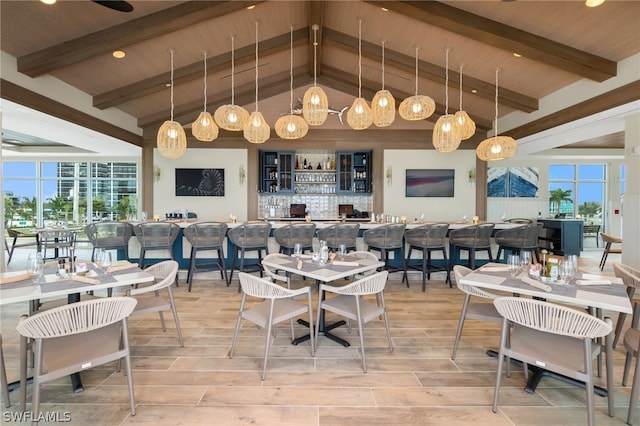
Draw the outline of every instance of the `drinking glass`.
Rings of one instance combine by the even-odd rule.
[[[299,260],[302,254],[302,244],[300,243],[295,243],[294,246],[294,257],[297,259],[295,260]]]
[[[44,263],[43,258],[41,253],[37,252],[38,253],[29,253],[27,261],[27,269],[29,274],[32,278],[33,282],[37,284],[44,282]]]
[[[510,254],[507,258],[507,265],[509,272],[511,276],[515,276],[518,272],[520,268],[520,258],[519,256],[514,254]]]
[[[578,256],[576,255],[566,255],[565,260],[571,264],[572,277],[576,275],[578,271]]]
[[[346,244],[342,243],[344,244],[339,244],[338,249],[338,255],[340,260],[343,261],[347,251],[346,246]]]
[[[141,221],[143,222],[147,220],[147,215],[146,211],[142,211],[141,214]]]
[[[112,262],[111,253],[108,251],[104,250],[101,254],[99,259],[98,260],[98,265],[100,268],[103,274],[106,274],[111,266]]]
[[[532,253],[529,251],[521,251],[520,254],[520,265],[525,268],[528,268],[531,262],[532,258]]]
[[[573,264],[571,260],[563,260],[559,265],[559,275],[562,280],[566,282],[573,278]]]

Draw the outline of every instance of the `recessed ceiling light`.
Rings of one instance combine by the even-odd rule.
[[[584,4],[588,7],[596,7],[604,3],[605,0],[586,0]]]
[[[385,12],[388,12],[389,9],[384,7],[381,7],[381,10]]]
[[[247,10],[251,10],[255,8],[256,7],[255,3],[254,5],[247,6],[246,8]]]
[[[114,58],[121,59],[125,57],[126,56],[125,52],[120,50],[117,50],[112,53],[112,54]]]
[[[41,0],[42,3],[49,5],[55,4],[57,0]]]
[[[475,93],[473,94],[477,93],[477,89],[473,89],[472,88],[471,93]]]
[[[521,58],[522,56],[521,54],[514,52],[513,55],[514,57]]]

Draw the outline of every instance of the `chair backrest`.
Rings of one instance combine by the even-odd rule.
[[[340,244],[344,244],[348,247],[356,247],[357,237],[360,226],[358,223],[341,223],[339,224],[331,225],[317,230],[318,239],[327,241],[327,245],[331,248],[337,248]]]
[[[538,300],[519,297],[500,297],[493,301],[498,312],[505,318],[514,323],[543,332],[585,339],[591,339],[608,335],[612,330],[612,325],[585,312],[564,306]]]
[[[294,290],[288,289],[277,284],[272,283],[270,280],[243,272],[239,272],[239,277],[240,285],[244,294],[248,296],[265,299],[276,299],[287,298],[301,294],[308,293],[310,290],[309,286]]]
[[[77,231],[75,230],[70,230],[57,229],[53,230],[45,230],[40,233],[40,241],[46,244],[51,243],[60,246],[72,246],[75,242]]]
[[[127,245],[133,233],[133,225],[127,222],[96,222],[87,225],[84,230],[87,237],[94,247],[101,247],[122,246]]]
[[[267,247],[269,235],[271,231],[271,224],[267,222],[257,222],[255,223],[245,223],[233,228],[229,229],[228,236],[233,244],[239,247],[252,248]]]
[[[274,236],[277,243],[281,246],[287,248],[293,248],[296,243],[300,243],[303,247],[311,247],[313,242],[313,238],[315,234],[316,227],[315,223],[297,223],[283,226],[274,230]]]
[[[222,247],[226,236],[228,227],[226,223],[214,222],[200,222],[187,226],[183,231],[184,235],[192,246],[198,248],[213,248]]]
[[[449,234],[450,240],[453,244],[458,244],[470,247],[489,247],[491,243],[491,238],[494,228],[494,223],[485,223],[483,224],[473,225],[458,229],[451,230]]]
[[[407,225],[400,223],[398,224],[388,224],[366,230],[363,234],[363,239],[366,244],[373,247],[384,248],[400,248],[403,244],[403,238],[405,231]]]
[[[437,223],[435,224],[430,224],[424,225],[414,228],[407,229],[404,234],[405,240],[408,244],[425,248],[437,248],[444,247],[449,225],[446,223]]]
[[[640,271],[630,266],[623,264],[619,262],[613,262],[613,266],[614,272],[616,277],[621,278],[626,287],[636,288],[640,288]]]
[[[603,232],[601,232],[601,237],[604,243],[622,243],[622,239],[608,234]]]
[[[142,246],[147,248],[152,247],[166,247],[171,246],[177,237],[180,231],[180,227],[176,223],[162,222],[144,222],[134,226],[136,237]]]
[[[388,271],[385,270],[371,275],[368,275],[358,280],[344,286],[336,287],[324,286],[326,287],[330,287],[332,293],[347,295],[370,295],[382,292],[385,288],[388,276]]]
[[[159,290],[170,286],[175,282],[175,278],[177,274],[179,265],[177,261],[173,260],[166,260],[154,264],[145,269],[145,272],[152,274],[156,280],[153,284],[132,289],[128,291],[128,295],[135,295]]]
[[[511,219],[506,219],[505,222],[510,223],[525,224],[529,224],[533,223],[533,220],[532,219],[524,218],[509,218]]]
[[[273,280],[277,281],[288,282],[288,276],[284,275],[277,274],[276,270],[275,270],[268,266],[263,263],[262,267],[265,273]],[[267,254],[263,259],[263,262],[267,261],[267,262],[275,258],[284,258],[289,259],[289,256],[283,254],[277,253]]]
[[[46,310],[36,314],[20,322],[17,327],[18,332],[23,336],[34,339],[59,337],[82,333],[98,329],[115,323],[129,316],[134,309],[137,303],[136,299],[129,297],[109,297],[78,302]]]
[[[461,278],[474,271],[462,265],[457,265],[453,266],[456,285],[461,291],[470,295],[491,299],[496,299],[498,296],[488,292],[484,291],[484,290],[474,286],[465,284],[461,282]]]

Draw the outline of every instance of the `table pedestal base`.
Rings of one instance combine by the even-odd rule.
[[[322,327],[318,332],[318,336],[324,336],[346,347],[350,347],[350,343],[343,339],[329,332],[331,330],[338,327],[346,324],[345,320],[341,320],[337,322],[327,326]],[[298,344],[307,340],[310,338],[310,334],[308,334],[295,339],[292,342],[293,345],[298,345]],[[300,319],[296,322],[309,328],[309,323],[304,320]],[[314,332],[311,329],[310,332]]]

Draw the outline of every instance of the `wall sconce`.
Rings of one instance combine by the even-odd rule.
[[[153,172],[153,179],[154,183],[156,183],[160,180],[161,174],[161,170],[159,167],[155,166],[154,165]]]
[[[246,173],[245,170],[244,165],[241,164],[239,167],[239,181],[240,185],[243,185],[246,177]]]
[[[390,185],[392,184],[392,169],[390,165],[387,169],[386,173],[385,177],[386,175],[387,184]]]
[[[468,172],[468,181],[473,187],[475,184],[475,177],[476,179],[475,172],[475,168],[471,168]]]

